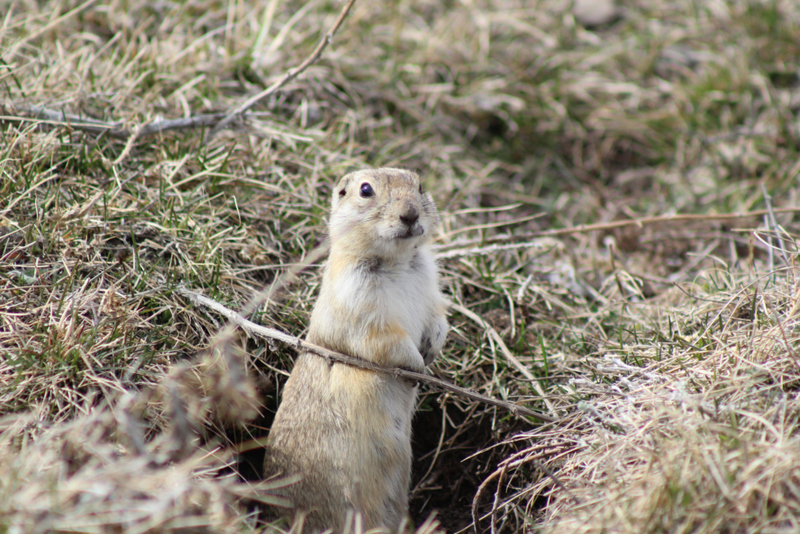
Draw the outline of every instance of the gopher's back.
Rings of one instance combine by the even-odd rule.
[[[422,192],[415,174],[391,168],[351,173],[336,185],[330,222],[331,253],[324,272],[320,294],[312,315],[308,338],[313,343],[380,364],[422,371],[441,349],[447,329],[443,298],[439,290],[436,266],[428,243],[439,219],[429,197]],[[411,461],[411,424],[417,388],[402,379],[341,364],[331,364],[312,354],[301,354],[285,387],[282,402],[270,433],[265,470],[267,474],[301,474],[302,480],[288,491],[298,511],[306,513],[305,531],[317,531],[329,528],[342,532],[348,512],[360,512],[366,528],[384,527],[396,531],[406,514]]]

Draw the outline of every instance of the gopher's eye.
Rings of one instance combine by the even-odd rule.
[[[360,196],[366,198],[374,196],[374,191],[372,187],[369,183],[363,183],[360,187]]]
[[[419,193],[422,194],[423,194],[423,188],[421,183],[419,186]]]
[[[346,194],[346,189],[344,188],[340,190],[338,194],[339,194],[340,197],[344,197]]]

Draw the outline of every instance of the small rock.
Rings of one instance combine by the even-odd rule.
[[[579,23],[586,27],[595,27],[610,23],[617,19],[621,14],[616,4],[615,0],[574,0],[572,11],[575,18]]]

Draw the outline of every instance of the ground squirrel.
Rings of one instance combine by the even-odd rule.
[[[327,348],[383,365],[400,367],[420,372],[440,353],[446,334],[445,301],[439,287],[437,268],[429,245],[439,217],[429,194],[424,193],[417,174],[404,170],[385,168],[359,171],[345,175],[334,188],[329,225],[331,252],[323,273],[321,291],[311,317],[308,340]],[[365,529],[379,527],[396,532],[406,514],[411,463],[411,422],[416,400],[416,386],[403,379],[342,364],[331,364],[319,356],[301,353],[283,391],[283,398],[270,432],[265,463],[265,474],[302,475],[302,481],[287,490],[299,513],[307,513],[304,532],[315,532],[327,529],[342,533],[354,511],[360,512]]]

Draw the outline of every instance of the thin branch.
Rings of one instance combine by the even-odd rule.
[[[304,71],[321,57],[322,53],[332,41],[336,32],[348,14],[355,0],[348,0],[347,4],[344,6],[337,19],[331,28],[323,37],[320,42],[310,56],[297,67],[286,72],[282,78],[263,91],[252,97],[232,111],[209,132],[209,140],[248,110],[263,99],[274,93]]]
[[[112,137],[130,140],[132,136],[139,138],[175,129],[183,129],[214,126],[208,135],[209,140],[244,114],[260,101],[274,93],[294,79],[320,58],[323,52],[332,41],[335,34],[351,9],[356,0],[348,0],[332,27],[323,37],[313,52],[297,67],[286,72],[282,78],[260,93],[252,97],[229,113],[219,113],[207,114],[178,119],[163,119],[153,121],[136,130],[124,128],[120,122],[111,123],[49,109],[43,106],[27,106],[11,105],[14,107],[30,114],[44,122],[68,126],[80,130],[99,134],[106,133]],[[4,116],[0,120],[27,120],[22,117]]]
[[[709,221],[758,217],[771,213],[795,213],[800,212],[800,207],[770,209],[750,211],[752,212],[707,215],[697,214],[684,214],[648,217],[637,219],[577,226],[573,227],[514,235],[504,235],[486,239],[462,241],[436,247],[437,257],[441,259],[494,252],[502,248],[481,247],[477,248],[461,248],[467,246],[506,243],[542,237],[551,237],[574,234],[587,233],[594,231],[607,230],[632,226],[641,226],[660,223],[669,223],[691,221]],[[517,248],[516,244],[507,248]]]
[[[39,122],[69,127],[78,130],[99,134],[105,133],[115,138],[127,140],[136,132],[138,138],[149,136],[171,130],[178,130],[213,126],[228,115],[222,112],[218,113],[204,114],[189,117],[174,119],[160,119],[152,121],[136,131],[123,127],[121,122],[107,122],[64,112],[37,105],[15,105],[10,106],[32,117],[2,116],[0,120],[9,121],[23,121],[38,120]]]
[[[521,243],[498,243],[483,247],[463,248],[437,253],[437,259],[441,260],[467,256],[474,256],[478,255],[482,256],[491,255],[503,251],[531,248],[534,245],[530,242],[525,242]]]
[[[176,292],[188,298],[196,304],[212,309],[243,329],[248,336],[277,340],[285,343],[300,351],[305,351],[339,363],[377,372],[418,383],[422,383],[437,389],[450,392],[468,399],[503,408],[518,417],[524,415],[549,423],[557,422],[557,419],[542,414],[519,405],[488,397],[468,389],[457,386],[439,378],[404,369],[385,367],[360,358],[354,357],[327,349],[274,329],[261,326],[250,321],[237,312],[233,311],[214,300],[198,293],[179,287]]]

